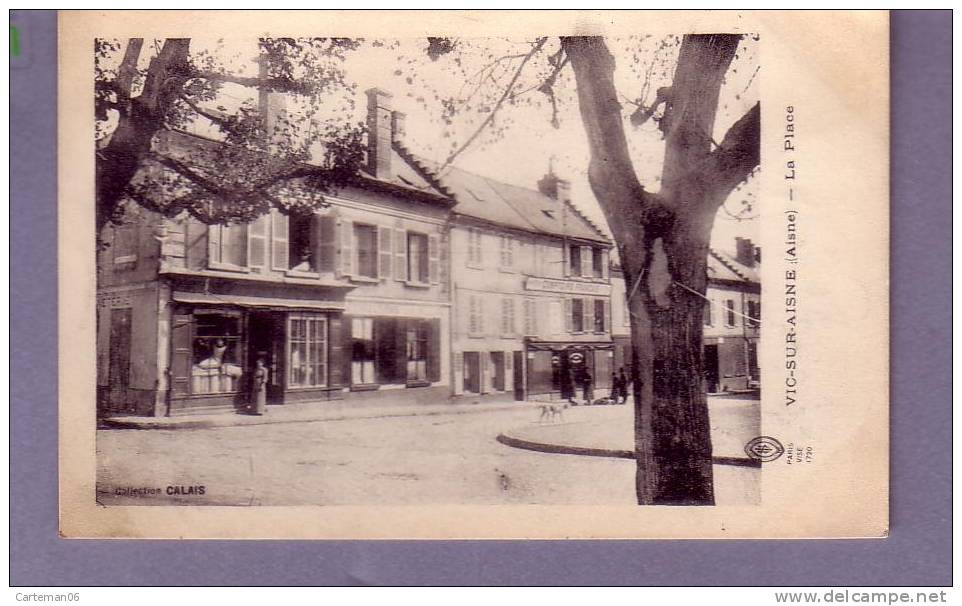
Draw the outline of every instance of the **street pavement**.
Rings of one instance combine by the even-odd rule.
[[[208,505],[342,505],[535,504],[634,504],[634,462],[630,460],[534,452],[510,447],[495,440],[503,432],[538,428],[540,411],[532,404],[519,403],[514,407],[490,408],[464,413],[361,418],[194,429],[102,429],[97,432],[98,501],[105,505],[203,504]],[[760,469],[715,465],[717,504],[749,504],[757,501]],[[569,408],[558,427],[594,426],[596,438],[600,426],[616,427],[622,437],[621,414],[630,437],[630,405]],[[757,422],[757,406],[724,405],[723,423],[733,435]]]

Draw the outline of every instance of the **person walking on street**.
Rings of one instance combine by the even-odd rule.
[[[593,378],[588,370],[585,368],[581,377],[581,382],[583,390],[583,397],[585,401],[585,405],[591,405],[593,401]]]
[[[258,356],[252,379],[253,379],[252,389],[253,393],[253,407],[252,414],[257,415],[262,415],[266,413],[266,388],[268,377],[268,370],[265,364],[265,359]]]
[[[619,376],[618,380],[620,388],[620,399],[618,403],[622,404],[626,404],[628,399],[629,391],[629,380],[625,372],[624,366],[619,370]]]

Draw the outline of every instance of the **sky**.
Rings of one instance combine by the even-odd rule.
[[[356,85],[353,110],[340,101],[326,100],[331,111],[343,115],[353,112],[352,121],[363,121],[366,104],[365,90],[374,86],[391,92],[393,108],[406,113],[406,145],[417,154],[442,164],[452,151],[473,135],[499,98],[531,45],[531,40],[475,39],[461,41],[457,51],[432,62],[425,52],[425,39],[367,41],[359,49],[349,53],[343,66],[348,80]],[[587,181],[588,145],[579,114],[573,73],[569,66],[561,70],[553,88],[557,105],[557,128],[551,125],[552,113],[548,97],[536,89],[518,97],[516,104],[504,104],[489,127],[452,162],[459,167],[510,184],[533,188],[551,166],[556,175],[571,181],[573,203],[596,223],[606,229],[606,222]],[[626,121],[632,102],[644,94],[649,103],[658,87],[669,85],[677,56],[677,39],[657,39],[642,36],[606,41],[616,63],[615,82],[627,110],[623,111],[630,150],[638,177],[647,190],[657,192],[665,146],[653,120],[637,128]],[[722,89],[713,139],[720,142],[729,126],[758,100],[759,65],[756,41],[746,37],[739,48]],[[749,219],[756,213],[744,211],[743,200],[756,207],[758,178],[751,179],[733,192],[716,219],[712,247],[733,251],[735,235],[758,240],[758,221]],[[242,75],[255,75],[256,44],[253,40],[221,41],[192,40],[191,50],[209,48],[225,70]],[[516,90],[535,89],[552,69],[545,59],[558,49],[557,39],[548,39],[541,53],[527,63],[516,83]],[[226,86],[216,103],[231,107],[252,96],[252,90],[237,86]],[[468,99],[469,109],[462,109],[445,122],[440,99]],[[290,99],[286,107],[296,111],[298,101]],[[150,54],[145,52],[140,65],[145,68]],[[740,213],[749,220],[734,220],[731,215]]]

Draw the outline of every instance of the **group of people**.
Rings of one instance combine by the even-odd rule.
[[[594,403],[593,377],[586,367],[580,370],[575,377],[567,377],[568,381],[562,380],[562,397],[574,405],[580,404],[575,399],[575,385],[580,386],[584,405],[590,405]],[[625,404],[628,399],[628,388],[630,382],[623,366],[619,371],[612,373],[610,400],[616,404]]]

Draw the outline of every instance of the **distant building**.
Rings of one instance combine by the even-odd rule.
[[[510,185],[449,167],[440,179],[458,202],[451,212],[452,300],[455,316],[452,323],[453,383],[455,395],[514,392],[516,399],[559,396],[566,381],[577,384],[586,371],[591,374],[597,387],[606,387],[610,382],[612,356],[609,265],[610,240],[571,204],[569,183],[550,173],[539,182],[537,190]]]

